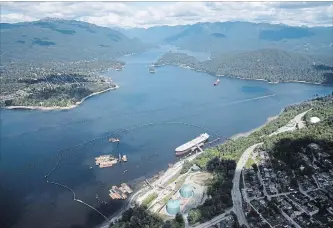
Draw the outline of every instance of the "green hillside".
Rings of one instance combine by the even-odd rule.
[[[323,57],[313,56],[273,49],[262,49],[260,50],[217,56],[208,61],[200,62],[193,57],[180,53],[167,53],[157,61],[156,65],[175,65],[192,68],[198,71],[202,71],[214,75],[236,77],[248,79],[263,79],[271,82],[300,81],[315,83],[333,84],[333,62],[331,57]]]
[[[332,43],[333,39],[332,27],[298,27],[263,23],[237,22],[217,22],[215,23],[199,23],[185,27],[183,31],[175,35],[165,38],[167,42],[182,48],[194,51],[208,52],[214,54],[225,53],[237,51],[247,51],[270,48],[285,50],[309,54],[332,55],[333,51]]]
[[[45,19],[38,21],[12,24],[0,23],[1,40],[1,51],[0,55],[1,61],[0,71],[1,75],[0,106],[41,106],[45,107],[62,106],[70,106],[93,93],[116,87],[114,83],[108,78],[99,77],[99,73],[124,65],[125,64],[114,59],[126,54],[141,52],[149,47],[137,39],[131,39],[117,31],[80,21],[56,19]]]
[[[238,51],[240,52],[247,51],[270,48],[285,50],[307,54],[326,55],[332,56],[333,52],[333,38],[332,27],[304,27],[290,26],[279,24],[241,22],[237,21],[233,22],[216,22],[212,23],[208,22],[188,25],[168,26],[157,26],[147,29],[137,28],[120,30],[132,37],[136,37],[147,42],[161,43],[166,44],[171,44],[184,49],[193,51],[206,52],[213,54],[213,55]]]
[[[1,41],[1,54],[2,64],[9,61],[45,61],[50,60],[54,61],[61,60],[90,60],[96,58],[107,58],[120,56],[126,54],[140,52],[149,46],[143,44],[140,40],[129,38],[117,31],[107,28],[83,22],[71,20],[51,19],[46,19],[38,21],[12,24],[0,23]]]

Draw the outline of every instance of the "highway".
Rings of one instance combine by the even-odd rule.
[[[208,228],[220,222],[224,219],[226,215],[230,213],[233,210],[231,209],[228,210],[224,212],[225,213],[218,215],[220,216],[215,217],[209,221],[206,222],[194,227],[190,227],[193,228]]]
[[[232,196],[233,204],[233,210],[235,213],[237,217],[239,224],[248,226],[242,206],[242,197],[241,192],[239,187],[241,174],[242,170],[251,154],[256,147],[263,144],[264,143],[259,143],[254,145],[253,145],[245,150],[238,162],[236,168],[233,180]]]
[[[192,228],[204,228],[209,227],[218,223],[223,220],[226,214],[233,210],[237,217],[239,224],[249,227],[249,226],[246,220],[244,211],[242,206],[243,202],[241,192],[239,187],[241,175],[242,170],[254,149],[258,146],[263,144],[262,142],[251,146],[244,151],[242,155],[237,164],[233,180],[233,187],[231,192],[233,204],[233,208],[205,223],[204,223]],[[310,109],[296,116],[287,124],[271,134],[270,136],[274,135],[288,131],[292,131],[296,130],[296,124],[299,124],[299,128],[305,127],[302,119],[307,112],[311,110]],[[181,161],[176,163],[173,167],[167,170],[164,175],[152,184],[154,186],[162,185],[168,181],[172,176],[179,172],[182,166],[184,161]],[[109,220],[112,221],[121,217],[122,212],[126,210],[130,207],[130,203],[134,198],[141,190],[133,195],[129,200],[129,202],[125,208],[119,212],[117,216]],[[187,158],[190,161],[203,152],[199,152]],[[109,221],[108,224],[104,224],[101,228],[107,228],[110,223]],[[187,224],[186,222],[186,227],[191,227]],[[187,218],[187,215],[184,215],[185,219]]]

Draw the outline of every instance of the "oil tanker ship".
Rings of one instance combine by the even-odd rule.
[[[202,146],[208,140],[209,136],[207,133],[204,133],[202,134],[196,138],[176,148],[175,151],[176,155],[182,155],[195,150],[197,147],[198,146]]]
[[[149,68],[149,72],[151,73],[155,73],[156,71],[154,65],[151,65]]]

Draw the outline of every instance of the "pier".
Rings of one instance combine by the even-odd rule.
[[[149,183],[148,179],[145,179],[145,184],[146,182],[148,186],[153,189],[153,186]]]

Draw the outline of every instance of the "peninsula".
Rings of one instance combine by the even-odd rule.
[[[119,87],[108,77],[103,77],[98,74],[123,65],[125,64],[114,60],[102,61],[98,61],[58,62],[48,62],[36,64],[30,63],[14,63],[5,65],[2,69],[2,74],[0,81],[2,88],[0,96],[0,107],[15,109],[19,108],[48,110],[53,109],[67,109],[74,108],[87,98]]]
[[[0,82],[1,86],[0,95],[0,108],[22,108],[47,110],[52,109],[66,109],[73,108],[89,97],[118,87],[109,77],[101,77],[101,73],[111,70],[121,70],[126,63],[116,60],[119,56],[135,53],[139,53],[146,50],[149,46],[134,38],[130,38],[115,30],[80,21],[55,18],[47,18],[36,21],[24,22],[11,24],[7,23],[0,23],[1,47]]]
[[[293,82],[291,81],[325,84],[333,84],[333,72],[332,57],[328,56],[313,56],[276,49],[261,49],[259,50],[234,53],[215,56],[210,60],[200,62],[193,57],[183,53],[177,53],[169,52],[162,56],[154,65],[157,66],[173,65],[187,68],[217,76],[226,76],[244,79],[263,80],[270,82]]]

